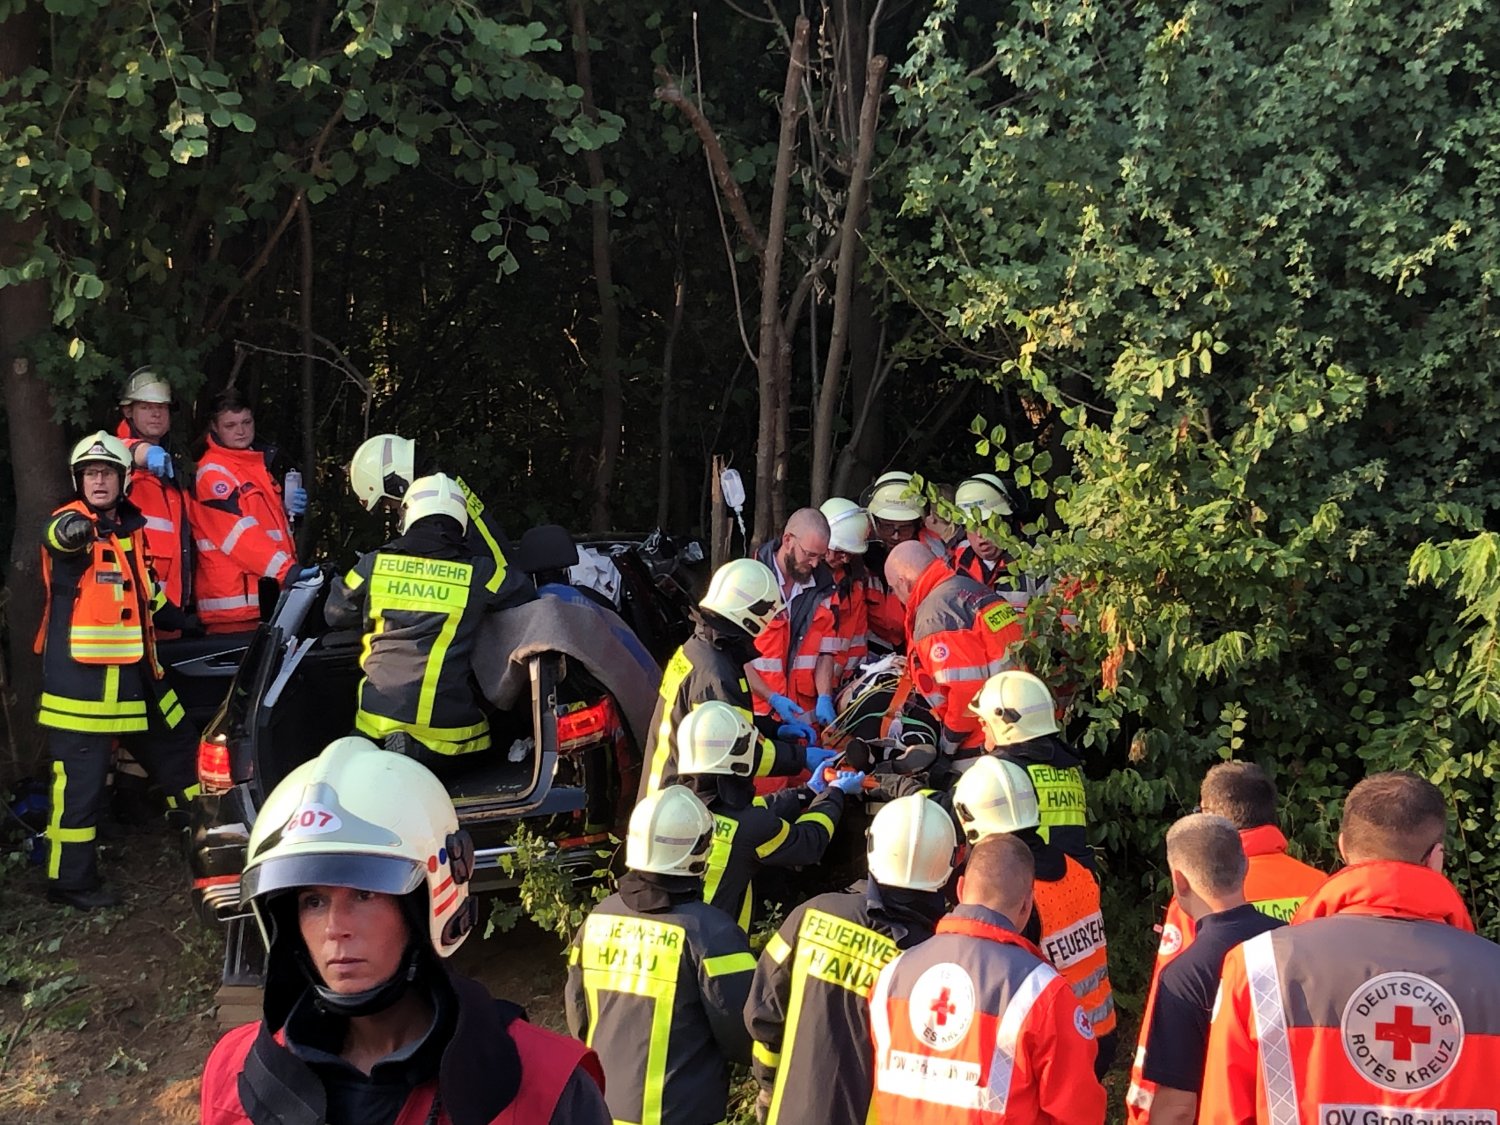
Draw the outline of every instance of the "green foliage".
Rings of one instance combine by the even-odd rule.
[[[1500,31],[1500,15],[1480,4],[1417,3],[1396,15],[1379,8],[1056,3],[995,4],[985,24],[953,0],[938,0],[899,74],[899,211],[877,230],[879,256],[928,323],[926,346],[1022,402],[1032,434],[974,421],[975,446],[1044,510],[1034,550],[1009,537],[1032,572],[1070,575],[1041,611],[1048,624],[1030,659],[1058,682],[1084,683],[1074,708],[1099,776],[1091,811],[1114,871],[1153,892],[1162,830],[1193,803],[1203,769],[1224,757],[1255,757],[1276,772],[1297,841],[1315,860],[1329,864],[1342,793],[1368,771],[1405,766],[1425,771],[1455,800],[1459,838],[1453,869],[1483,925],[1494,931],[1498,850],[1489,845],[1497,754],[1495,476],[1500,464],[1500,402],[1494,397],[1496,328],[1488,316],[1500,230],[1488,221],[1500,159],[1483,141],[1500,123],[1494,65],[1482,47]],[[1064,600],[1081,627],[1056,629]],[[1455,587],[1463,609],[1428,584]]]
[[[593,907],[614,891],[615,879],[611,867],[612,852],[600,849],[593,853],[598,862],[592,868],[582,869],[575,856],[563,857],[552,842],[523,825],[517,827],[510,841],[515,851],[500,858],[501,867],[507,877],[518,880],[515,900],[505,897],[492,899],[484,936],[487,940],[495,932],[508,932],[525,916],[542,929],[558,936],[564,943],[570,941]]]

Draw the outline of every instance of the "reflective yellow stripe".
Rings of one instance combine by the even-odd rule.
[[[670,659],[662,678],[658,697],[662,702],[662,718],[657,730],[655,744],[650,755],[651,771],[647,788],[648,795],[659,791],[673,744],[673,715],[677,694],[682,684],[693,669],[693,665],[680,647]]]
[[[685,934],[681,926],[640,918],[595,913],[586,919],[580,947],[580,960],[589,1014],[589,1044],[592,1048],[599,1017],[601,991],[613,991],[652,1001],[652,1012],[646,1064],[642,1082],[642,1122],[661,1121],[672,1013]]]
[[[364,584],[364,577],[359,573],[357,569],[352,569],[344,575],[342,580],[346,588],[351,591],[358,589]]]
[[[55,729],[67,730],[84,733],[117,734],[145,732],[150,727],[145,715],[139,717],[89,718],[44,709],[39,710],[37,721],[40,725]]]
[[[775,744],[768,738],[760,738],[760,755],[756,767],[755,776],[762,777],[771,775],[775,762]]]
[[[54,880],[59,877],[61,857],[61,828],[60,823],[64,808],[64,794],[66,786],[66,770],[62,761],[53,761],[53,781],[48,823],[46,831],[48,842],[48,866],[47,877]]]
[[[831,818],[820,812],[808,812],[798,817],[798,823],[807,822],[815,822],[824,827],[831,841],[835,831],[835,826]]]
[[[738,822],[730,818],[714,813],[715,826],[709,854],[706,863],[703,898],[705,902],[713,903],[723,879],[731,853],[733,840],[738,828]]]
[[[73,699],[44,692],[41,696],[41,704],[42,708],[67,714],[107,716],[145,716],[147,712],[144,700],[124,701],[109,699],[103,702]]]
[[[770,937],[763,951],[778,964],[784,962],[787,956],[791,952],[791,948],[778,932]]]
[[[790,833],[791,826],[782,820],[779,831],[771,838],[757,847],[756,852],[757,857],[763,860],[778,849],[786,839]]]
[[[490,744],[490,729],[487,722],[460,727],[437,727],[403,721],[370,713],[360,709],[356,715],[356,728],[362,733],[377,740],[389,734],[404,732],[410,734],[436,753],[455,755],[487,749]]]
[[[1257,900],[1250,903],[1256,910],[1272,918],[1288,922],[1302,904],[1306,896],[1295,896],[1282,898]]]
[[[703,962],[704,969],[710,978],[742,972],[753,972],[756,965],[754,956],[747,951],[706,958]]]
[[[508,574],[508,561],[502,549],[484,520],[485,506],[482,500],[476,496],[460,476],[454,480],[465,496],[465,505],[470,517],[470,523],[479,533],[496,565],[495,575],[486,584],[485,589],[491,593],[497,592]]]
[[[752,1055],[755,1060],[765,1066],[774,1069],[779,1066],[780,1054],[771,1050],[759,1042],[752,1044]]]

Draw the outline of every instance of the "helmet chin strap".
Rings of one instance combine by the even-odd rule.
[[[406,948],[401,964],[392,976],[382,983],[356,993],[338,993],[327,987],[305,950],[298,950],[296,956],[299,964],[315,991],[317,1007],[326,1014],[347,1017],[357,1017],[373,1015],[388,1009],[404,996],[408,988],[419,976],[422,966],[422,946],[414,941]]]

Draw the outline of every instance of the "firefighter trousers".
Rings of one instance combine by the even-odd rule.
[[[98,819],[105,797],[115,740],[121,742],[167,795],[170,806],[181,809],[196,791],[196,742],[192,727],[185,721],[169,729],[153,705],[150,730],[127,734],[91,733],[54,729],[48,732],[51,764],[50,807],[47,830],[47,875],[49,884],[63,890],[91,890],[99,885],[96,845]]]

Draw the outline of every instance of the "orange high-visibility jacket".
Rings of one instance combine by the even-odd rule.
[[[1087,1016],[1064,979],[1043,960],[1038,949],[1008,927],[1008,919],[979,905],[961,905],[938,923],[936,935],[898,956],[880,972],[870,1003],[876,1074],[872,1119],[904,1125],[1100,1125],[1104,1120],[1107,1096],[1094,1075],[1096,1047]]]
[[[263,447],[231,451],[209,436],[207,449],[198,468],[192,504],[189,513],[198,554],[196,576],[197,611],[205,624],[216,631],[253,627],[259,616],[258,584],[262,576],[281,580],[296,561],[290,526],[283,507],[282,487],[268,469],[275,450]]]
[[[867,580],[862,576],[856,577],[852,570],[846,569],[842,574],[835,572],[835,584],[832,597],[837,648],[835,659],[838,683],[844,682],[868,655],[869,612],[866,592]]]
[[[770,693],[784,694],[809,712],[815,706],[818,694],[814,673],[819,656],[826,655],[835,660],[838,647],[836,621],[832,603],[834,582],[831,570],[821,562],[813,573],[813,586],[797,593],[790,601],[788,608],[765,626],[754,642],[758,655],[750,664],[761,676]],[[779,573],[774,555],[776,543],[763,545],[756,557],[775,573]],[[769,702],[756,695],[754,708],[758,714],[769,714]]]
[[[909,667],[915,684],[942,725],[945,739],[957,746],[983,748],[983,735],[979,721],[968,706],[990,676],[1015,666],[1010,649],[1023,638],[1019,613],[998,594],[966,575],[956,575],[945,560],[935,560],[923,572],[911,590],[906,607]]]
[[[1287,840],[1278,827],[1269,824],[1243,830],[1239,833],[1249,862],[1243,891],[1248,902],[1269,916],[1289,921],[1302,902],[1327,879],[1323,872],[1287,854]],[[1143,1079],[1147,1037],[1162,969],[1192,943],[1196,932],[1193,920],[1182,910],[1175,897],[1168,904],[1157,955],[1143,1013],[1139,1040],[1132,1066],[1130,1087],[1127,1096],[1127,1120],[1133,1125],[1146,1125],[1156,1085]]]
[[[129,499],[141,511],[146,525],[135,537],[159,585],[170,602],[184,609],[188,608],[192,593],[192,541],[187,511],[188,501],[183,482],[185,470],[181,462],[175,464],[176,477],[164,480],[143,468],[135,467],[131,470]],[[135,435],[128,421],[122,419],[115,433],[134,455],[137,446],[149,443]]]
[[[1107,950],[1099,885],[1089,870],[1072,857],[1064,854],[1065,870],[1063,877],[1058,881],[1035,880],[1033,889],[1040,930],[1039,945],[1044,956],[1065,979],[1084,1008],[1096,1038],[1101,1038],[1115,1030],[1117,1019],[1107,963]]]
[[[1500,947],[1474,934],[1469,914],[1451,882],[1422,865],[1389,861],[1355,864],[1330,877],[1296,914],[1291,925],[1253,938],[1228,953],[1209,1037],[1198,1121],[1202,1125],[1332,1125],[1470,1123],[1495,1121],[1500,1105]]]

